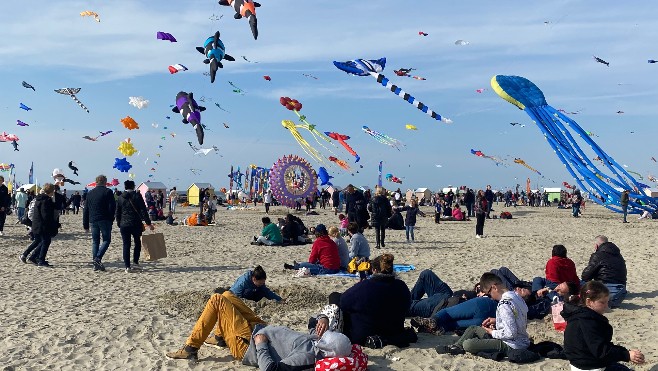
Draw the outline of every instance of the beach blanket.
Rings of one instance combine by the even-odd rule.
[[[414,265],[394,264],[394,271],[397,273],[402,273],[412,271],[416,269]],[[341,272],[333,274],[321,274],[317,276],[321,276],[344,277],[354,278],[358,278],[360,276],[357,274],[351,274],[347,272],[343,271],[341,271]]]

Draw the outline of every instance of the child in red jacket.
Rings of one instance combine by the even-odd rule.
[[[580,280],[576,271],[575,263],[571,259],[567,258],[567,248],[563,245],[554,245],[552,251],[552,257],[547,261],[545,271],[545,277],[534,277],[532,284],[532,290],[536,291],[546,287],[554,290],[556,286],[563,282],[572,282],[579,283]]]

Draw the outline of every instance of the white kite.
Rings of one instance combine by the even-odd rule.
[[[131,97],[133,96],[129,97],[129,104],[139,109],[145,108],[149,105],[149,100],[147,100],[142,97]]]

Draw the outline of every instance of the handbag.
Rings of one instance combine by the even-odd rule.
[[[132,200],[129,199],[129,201],[132,207],[137,214],[141,218],[139,211],[137,210],[132,201]],[[145,232],[146,230],[146,224],[142,223],[142,232]]]
[[[347,270],[349,273],[364,272],[370,271],[371,267],[369,261],[360,261],[359,262],[358,257],[354,257],[348,264]]]

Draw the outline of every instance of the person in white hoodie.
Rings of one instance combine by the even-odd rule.
[[[482,352],[487,353],[501,353],[506,354],[512,349],[527,349],[531,343],[526,329],[528,308],[523,297],[530,295],[531,283],[521,281],[515,285],[514,291],[508,291],[500,278],[492,273],[485,273],[481,278],[480,283],[481,291],[489,295],[498,302],[496,313],[496,318],[489,318],[483,321],[482,326],[470,326],[454,345],[436,347],[437,353],[457,355],[467,352],[474,354]]]

